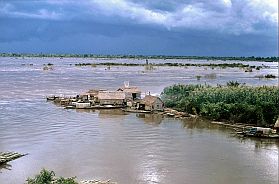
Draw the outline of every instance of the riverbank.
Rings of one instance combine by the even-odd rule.
[[[173,117],[179,119],[187,119],[192,118],[196,119],[200,118],[202,119],[204,118],[197,115],[190,114],[183,112],[178,111],[170,108],[166,108],[164,111],[164,112],[158,114],[161,114],[165,116]],[[228,122],[224,121],[210,121],[211,124],[215,124],[220,126],[224,126],[224,127],[240,131],[241,130],[254,127],[254,125],[253,124],[235,123]]]

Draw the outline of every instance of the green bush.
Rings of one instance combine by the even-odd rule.
[[[272,74],[268,74],[263,77],[267,78],[276,78],[276,76]]]
[[[27,180],[27,184],[78,184],[75,180],[75,178],[65,178],[61,177],[59,178],[55,178],[55,173],[53,171],[49,171],[45,169],[42,169],[38,175],[37,175],[33,178],[28,178]]]

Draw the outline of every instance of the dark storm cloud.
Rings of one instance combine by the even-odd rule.
[[[30,1],[0,1],[0,51],[33,52],[56,52],[73,52],[77,53],[92,52],[109,53],[156,54],[185,55],[275,55],[277,51],[277,45],[278,13],[276,0],[218,0],[214,1],[196,0],[149,1],[145,0],[101,0],[81,1],[77,2],[68,0]],[[79,45],[79,48],[74,49],[70,44]]]

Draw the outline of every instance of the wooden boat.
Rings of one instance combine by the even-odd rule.
[[[264,138],[275,139],[279,139],[279,134],[273,132],[271,128],[255,127],[253,127],[245,131],[240,132],[236,132],[237,135],[241,135],[245,137],[249,137]]]
[[[251,137],[262,138],[275,139],[279,139],[279,135],[277,134],[266,134],[268,135],[262,134],[256,134],[246,133],[245,132],[244,137]]]
[[[46,97],[47,101],[53,101],[58,98],[60,97],[54,96],[48,96]]]

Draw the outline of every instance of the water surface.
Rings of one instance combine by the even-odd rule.
[[[69,65],[85,61],[81,59],[26,58],[28,59],[0,58],[0,151],[15,151],[23,153],[29,153],[29,155],[11,162],[0,169],[0,184],[16,184],[23,183],[27,177],[38,173],[41,168],[45,168],[53,170],[59,175],[67,177],[76,176],[80,179],[110,179],[121,184],[150,184],[158,183],[167,184],[174,183],[181,184],[188,183],[205,184],[226,183],[230,184],[239,183],[278,183],[278,141],[270,140],[241,139],[233,135],[231,130],[225,129],[217,125],[213,125],[204,120],[178,120],[157,115],[123,113],[119,110],[86,111],[82,110],[66,110],[45,101],[44,97],[49,94],[72,95],[94,88],[101,88],[116,89],[128,80],[131,85],[137,85],[145,92],[159,95],[163,88],[174,83],[195,83],[224,84],[230,80],[236,80],[252,85],[277,85],[278,79],[260,80],[254,76],[269,73],[277,75],[277,66],[272,63],[264,63],[273,67],[248,73],[239,68],[215,69],[200,67],[159,67],[154,70],[146,70],[142,67],[97,67],[77,67]],[[217,76],[213,80],[205,77],[198,81],[195,76],[209,74],[214,72]],[[53,70],[43,71],[43,64],[54,63]],[[197,62],[185,60],[178,62]],[[253,65],[260,65],[263,63],[257,63]],[[151,62],[163,62],[158,60]]]

